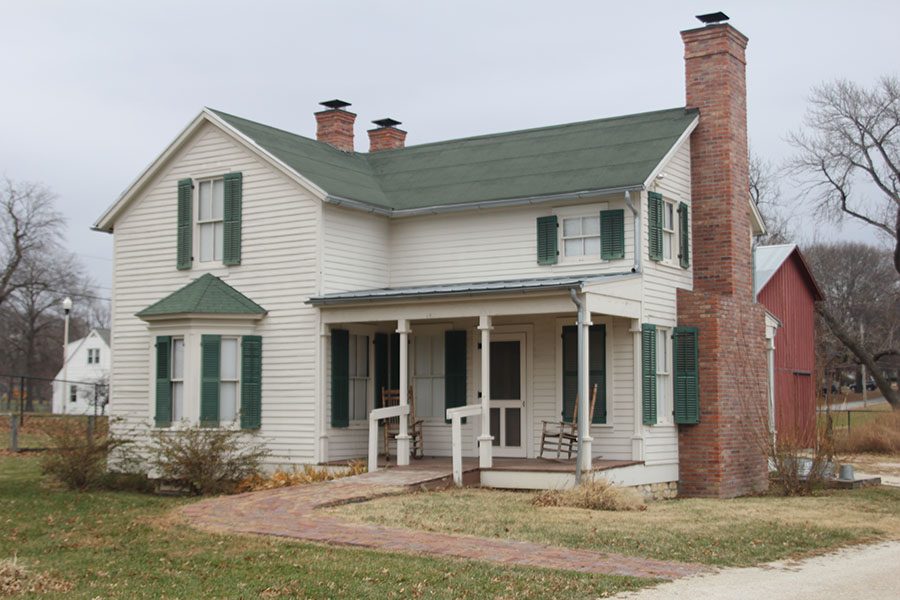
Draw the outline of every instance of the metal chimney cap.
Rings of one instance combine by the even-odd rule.
[[[729,20],[729,17],[725,13],[721,12],[710,13],[696,16],[698,20],[707,25],[715,24]]]
[[[403,123],[400,122],[391,118],[384,118],[382,119],[375,120],[371,122],[383,128],[394,127]]]
[[[342,109],[351,105],[351,103],[342,100],[336,99],[325,101],[318,103],[327,108],[331,109],[338,110]]]

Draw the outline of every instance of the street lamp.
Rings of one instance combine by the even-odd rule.
[[[68,397],[68,389],[67,370],[68,360],[67,352],[69,333],[69,318],[73,303],[70,297],[66,297],[62,303],[65,318],[64,323],[63,367],[63,383],[62,406],[62,411],[65,415],[67,411]]]

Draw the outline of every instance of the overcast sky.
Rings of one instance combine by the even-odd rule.
[[[810,87],[842,76],[868,86],[883,74],[898,74],[900,1],[738,2],[734,1],[580,2],[553,1],[477,2],[358,2],[349,0],[321,2],[164,2],[0,0],[0,70],[3,74],[0,117],[0,176],[43,182],[58,195],[58,205],[68,218],[68,242],[100,284],[99,295],[108,296],[111,277],[111,236],[88,229],[99,216],[202,108],[209,106],[312,137],[317,102],[337,97],[352,102],[357,115],[357,148],[364,149],[369,121],[389,116],[402,121],[410,144],[681,106],[684,102],[682,29],[699,26],[693,15],[722,9],[748,38],[749,133],[754,151],[777,162],[791,153],[784,134],[800,125]],[[867,237],[859,227],[845,226],[845,233],[856,238]],[[803,228],[808,236],[817,226],[808,219]]]

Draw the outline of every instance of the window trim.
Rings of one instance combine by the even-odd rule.
[[[674,243],[677,237],[678,221],[677,201],[674,200],[664,195],[662,201],[662,251],[663,253],[661,262],[668,264],[674,264],[677,258],[677,251]],[[670,226],[667,227],[667,220],[671,209],[671,219]]]
[[[186,418],[185,411],[187,397],[185,391],[187,387],[185,375],[186,371],[188,347],[185,335],[175,336],[170,336],[169,357],[169,380],[171,409],[171,428]],[[181,357],[182,361],[181,370],[182,374],[180,378],[175,378],[175,346],[177,341],[182,342],[182,352]],[[180,418],[176,418],[176,398],[175,389],[176,384],[181,385],[181,411]]]
[[[224,265],[224,234],[225,220],[224,191],[225,183],[224,174],[194,178],[194,187],[192,191],[192,208],[193,254],[196,258],[195,262],[199,265],[206,265],[215,264]],[[212,191],[215,187],[215,181],[220,181],[222,186],[222,213],[220,218],[201,220],[200,201],[202,184],[209,183]],[[214,237],[213,244],[213,257],[209,260],[202,260],[202,254],[201,229],[203,225],[213,224]],[[216,224],[221,224],[221,234],[218,241],[215,236]],[[219,244],[219,259],[215,258],[217,240]]]
[[[347,330],[349,336],[366,336],[368,340],[367,350],[368,374],[366,388],[366,398],[365,419],[351,419],[352,413],[348,411],[348,426],[336,428],[332,426],[329,418],[327,428],[338,431],[368,428],[368,415],[374,408],[374,368],[374,337],[376,333],[386,333],[390,335],[394,331],[379,329],[376,325],[352,324],[334,325],[334,327]],[[330,397],[330,382],[329,385],[329,399],[327,400],[329,413],[331,404]],[[348,392],[348,410],[352,407],[349,404],[352,399]],[[348,378],[349,382],[353,380],[352,376]],[[348,356],[348,372],[349,370],[349,354]],[[330,357],[328,360],[330,365]]]
[[[350,329],[348,333],[348,379],[349,383],[348,406],[349,423],[366,423],[368,419],[368,414],[372,410],[374,397],[370,392],[372,385],[372,375],[374,367],[373,362],[373,352],[370,346],[374,343],[373,334]],[[365,337],[366,358],[365,362],[366,366],[366,376],[354,375],[349,368],[350,352],[355,352],[360,337]],[[355,388],[353,384],[358,381],[365,381],[364,404],[363,411],[365,415],[362,419],[354,418],[354,392]]]
[[[417,379],[441,380],[443,390],[446,383],[446,371],[439,376],[416,376],[417,342],[424,336],[437,337],[444,346],[443,350],[446,354],[446,332],[454,328],[452,323],[431,323],[424,325],[420,325],[413,328],[409,352],[409,383],[412,387],[415,395],[415,384]],[[441,404],[438,415],[426,417],[421,414],[420,398],[417,394],[414,399],[416,410],[416,418],[424,421],[425,425],[449,425],[444,414],[446,399]],[[440,363],[440,369],[445,370],[446,356]]]
[[[221,334],[220,343],[220,363],[219,386],[219,427],[229,427],[233,423],[239,423],[240,419],[241,399],[241,387],[242,359],[242,346],[241,344],[243,335]],[[234,340],[236,345],[236,364],[235,379],[225,379],[222,373],[223,357],[224,340]],[[223,423],[222,414],[222,385],[226,383],[233,383],[235,386],[235,411],[231,420]]]
[[[657,421],[655,425],[674,425],[673,413],[674,409],[673,360],[673,328],[665,326],[656,326],[656,333],[656,389]],[[661,358],[665,358],[664,370],[660,370],[661,348],[665,355]],[[664,336],[663,346],[660,345],[660,336]]]

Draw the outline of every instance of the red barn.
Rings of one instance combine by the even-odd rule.
[[[770,313],[769,342],[770,407],[774,406],[774,414],[770,414],[770,425],[774,425],[774,433],[785,440],[791,438],[810,444],[814,441],[816,419],[815,348],[815,302],[823,300],[823,295],[797,246],[792,244],[757,247],[755,251],[754,287],[757,299]]]

